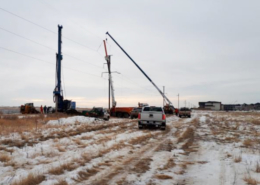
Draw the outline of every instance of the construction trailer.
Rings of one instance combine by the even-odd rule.
[[[55,83],[55,87],[53,93],[53,100],[55,104],[55,111],[58,112],[62,112],[73,113],[77,114],[77,112],[72,108],[76,107],[76,103],[71,101],[72,100],[64,100],[62,85],[61,76],[62,63],[61,63],[63,58],[62,53],[62,26],[58,25],[58,53],[56,53],[56,66]]]
[[[166,100],[167,104],[165,108],[164,109],[168,112],[166,113],[173,114],[175,111],[174,107],[172,103],[166,96],[157,86],[150,78],[140,67],[130,56],[117,42],[108,32],[106,33],[115,43],[126,55],[134,64],[143,74],[152,84],[158,91],[165,100]]]

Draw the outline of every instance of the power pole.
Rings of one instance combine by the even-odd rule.
[[[165,93],[165,86],[163,86],[163,95],[164,93],[163,100],[163,108],[165,105],[165,97],[164,99]]]
[[[111,98],[110,94],[111,84],[110,85],[111,78],[110,80],[111,72],[111,64],[110,60],[111,56],[107,54],[106,41],[104,40],[103,39],[106,56],[105,59],[106,59],[108,68],[108,74],[109,78],[108,79],[109,82],[108,85],[109,83],[108,88],[108,108],[110,111],[110,96]]]
[[[179,111],[179,93],[178,95],[178,113]]]
[[[185,101],[185,108],[186,106],[186,99]]]

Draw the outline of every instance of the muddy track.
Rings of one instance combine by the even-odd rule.
[[[173,147],[168,138],[172,138],[176,129],[172,129],[172,126],[167,126],[166,131],[163,131],[154,138],[152,142],[148,140],[142,143],[139,149],[137,149],[129,154],[119,161],[114,162],[109,168],[110,169],[105,169],[93,176],[87,181],[81,184],[91,184],[95,185],[102,184],[122,184],[127,175],[133,173],[141,174],[146,172],[149,168],[150,163],[152,160],[151,158],[155,152],[162,150],[169,151]],[[101,179],[103,180],[96,180]]]

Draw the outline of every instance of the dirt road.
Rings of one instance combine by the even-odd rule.
[[[259,181],[256,170],[259,159],[258,136],[259,127],[258,123],[259,115],[235,116],[224,113],[200,112],[194,112],[191,118],[185,118],[181,119],[175,116],[167,117],[167,129],[164,131],[156,129],[138,129],[137,120],[119,119],[112,119],[108,122],[79,117],[66,118],[51,122],[36,132],[18,133],[1,137],[1,144],[0,153],[7,158],[0,158],[0,184],[10,184],[21,185],[30,182],[43,185],[60,184],[82,184],[99,185],[107,184],[114,185],[134,184],[138,185],[167,184],[245,184],[252,180]],[[248,117],[255,120],[248,124]]]

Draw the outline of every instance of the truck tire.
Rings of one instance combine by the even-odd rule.
[[[164,126],[159,129],[163,130],[166,130],[166,126]]]
[[[129,118],[129,114],[128,113],[124,113],[123,117],[125,118]]]
[[[139,123],[138,124],[138,128],[141,129],[143,128],[143,125]]]
[[[118,112],[116,117],[122,118],[120,117],[122,117],[122,113],[120,112]]]

